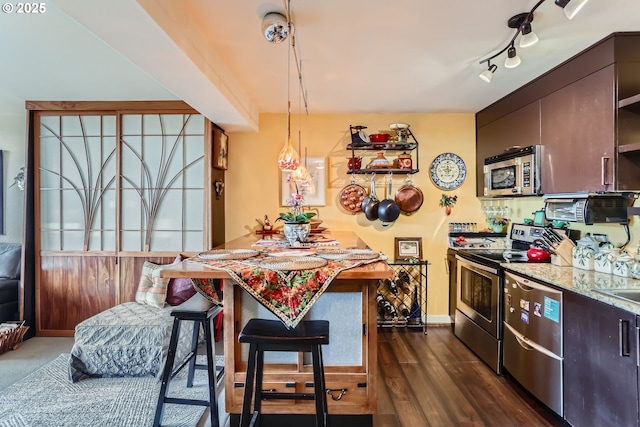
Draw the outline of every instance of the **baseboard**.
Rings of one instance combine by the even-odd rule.
[[[427,322],[426,320],[427,325],[448,325],[453,324],[452,319],[449,315],[427,315]]]

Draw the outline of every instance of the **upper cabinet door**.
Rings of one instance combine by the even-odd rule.
[[[483,197],[484,193],[484,178],[483,173],[484,159],[501,153],[507,149],[514,146],[521,146],[523,147],[540,144],[540,102],[536,101],[477,129],[476,158],[477,166],[476,174],[477,196]]]
[[[615,68],[611,65],[577,81],[541,99],[541,123],[543,151],[541,178],[541,189],[543,193],[553,193],[599,191],[611,191],[616,189],[615,176],[616,145],[615,138]]]

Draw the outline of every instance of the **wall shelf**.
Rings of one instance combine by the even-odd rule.
[[[637,94],[630,97],[625,98],[618,100],[618,108],[624,108],[635,112],[640,114],[640,94]]]

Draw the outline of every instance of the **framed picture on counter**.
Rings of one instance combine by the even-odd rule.
[[[422,237],[395,237],[395,246],[394,257],[395,261],[407,261],[411,259],[415,259],[422,260]]]
[[[306,160],[306,166],[311,179],[304,182],[294,182],[288,178],[293,172],[285,171],[282,172],[281,202],[282,206],[287,206],[287,202],[290,198],[291,194],[298,193],[303,195],[305,206],[326,206],[326,174],[325,167],[326,163],[324,157],[308,157]]]

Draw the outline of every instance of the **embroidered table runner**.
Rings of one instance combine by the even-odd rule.
[[[281,268],[274,269],[266,268],[262,265],[271,260],[275,262],[278,258],[263,254],[259,256],[242,260],[221,260],[201,259],[197,257],[190,258],[186,261],[201,263],[207,267],[226,272],[231,278],[282,321],[289,328],[294,328],[328,287],[335,277],[342,271],[386,259],[387,258],[378,254],[375,258],[367,259],[327,259],[325,265],[315,268],[286,271]],[[195,289],[204,296],[215,303],[220,304],[219,292],[215,289],[215,281],[206,279],[192,279]]]

